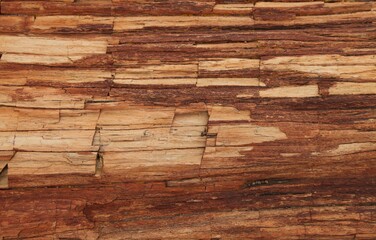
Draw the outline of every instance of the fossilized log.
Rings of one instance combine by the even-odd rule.
[[[376,239],[376,227],[376,80],[376,4],[372,1],[331,1],[185,0],[70,0],[30,1],[0,0],[0,238],[5,239]]]

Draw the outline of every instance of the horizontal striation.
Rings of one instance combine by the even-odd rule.
[[[0,0],[0,206],[0,239],[279,239],[375,239],[376,167],[376,5],[373,1],[309,0],[70,0]]]

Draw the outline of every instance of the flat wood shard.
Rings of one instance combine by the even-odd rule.
[[[130,239],[201,239],[205,240],[238,239],[364,239],[376,239],[376,15],[376,0],[153,0],[0,0],[0,239],[73,239],[77,240]]]
[[[355,83],[349,82],[339,82],[341,83],[336,83],[331,87],[329,89],[329,94],[338,95],[344,95],[348,94],[352,95],[359,94],[375,94],[376,92],[376,83],[374,82]]]
[[[249,17],[234,17],[200,16],[178,16],[180,17],[172,16],[146,16],[144,17],[119,17],[115,18],[114,25],[114,31],[119,32],[123,31],[132,30],[145,29],[155,27],[170,27],[174,28],[179,27],[201,27],[205,26],[212,27],[218,27],[241,26],[249,26],[253,25],[253,20]]]
[[[267,70],[280,71],[288,70],[307,73],[322,77],[333,77],[343,79],[356,79],[356,81],[375,79],[376,70],[376,55],[356,56],[326,55],[313,55],[311,56],[287,57],[278,57],[261,62],[261,69]]]
[[[112,78],[111,72],[107,70],[97,69],[69,69],[64,68],[58,69],[43,68],[31,69],[20,69],[17,71],[10,69],[5,68],[0,70],[1,75],[0,79],[2,85],[14,86],[22,86],[26,85],[33,86],[37,85],[46,86],[54,86],[63,87],[76,86],[80,84],[86,84],[94,86],[104,86],[106,82]]]
[[[104,17],[82,16],[37,16],[29,28],[31,32],[40,33],[71,33],[94,32],[98,32],[99,29],[102,29],[102,32],[112,32],[114,17]]]
[[[277,128],[273,127],[264,127],[251,124],[241,124],[237,125],[227,125],[210,128],[209,131],[211,133],[217,133],[216,141],[216,145],[221,146],[238,146],[245,145],[253,143],[259,143],[278,140],[287,138],[286,134],[282,132]]]
[[[287,86],[272,88],[264,90],[259,91],[260,97],[271,98],[277,98],[292,97],[292,98],[296,97],[300,98],[311,97],[318,97],[319,95],[318,86],[316,85],[309,85],[305,86]]]
[[[55,152],[56,153],[46,152],[17,152],[9,163],[10,172],[9,173],[10,176],[15,175],[38,175],[61,174],[71,174],[75,173],[86,174],[94,174],[95,168],[95,163],[96,153],[91,152],[85,153],[75,153],[71,152],[67,153]]]
[[[36,37],[16,36],[8,36],[0,36],[1,45],[0,50],[3,54],[0,60],[2,62],[29,64],[57,64],[70,63],[91,55],[100,54],[105,54],[106,52],[107,42],[102,40],[94,40],[59,38]]]

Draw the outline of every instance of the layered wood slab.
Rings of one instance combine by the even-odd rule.
[[[0,239],[376,239],[376,3],[372,1],[352,0],[295,1],[221,0],[42,0],[34,1],[0,0]]]

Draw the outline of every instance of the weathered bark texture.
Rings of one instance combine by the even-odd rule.
[[[376,239],[376,2],[372,0],[286,0],[274,1],[242,0],[43,0],[33,1],[1,0],[0,17],[0,238],[5,239],[334,239]]]

